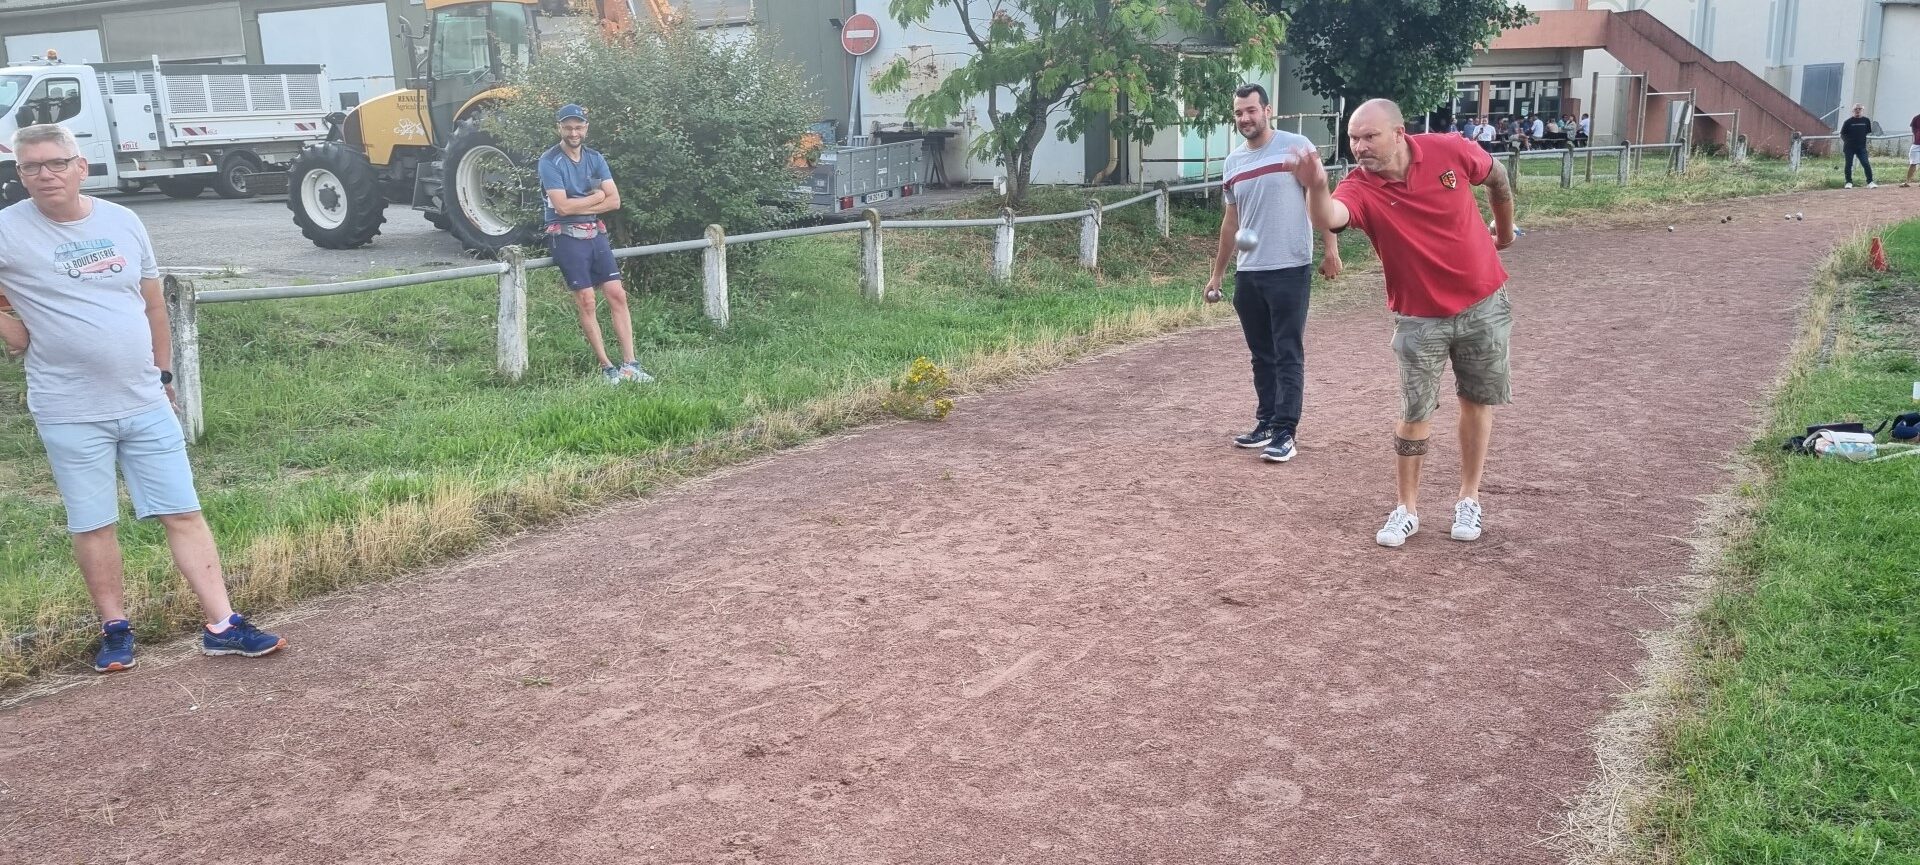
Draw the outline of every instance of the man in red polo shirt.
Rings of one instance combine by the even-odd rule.
[[[1451,537],[1472,542],[1482,533],[1483,512],[1478,499],[1495,406],[1511,402],[1507,359],[1512,310],[1503,289],[1507,276],[1497,252],[1514,242],[1512,190],[1504,170],[1485,151],[1455,136],[1437,134],[1408,135],[1398,105],[1376,98],[1357,107],[1349,122],[1350,145],[1358,165],[1331,194],[1319,159],[1297,158],[1292,171],[1308,193],[1309,212],[1317,229],[1339,231],[1353,225],[1367,234],[1382,262],[1390,309],[1397,314],[1393,347],[1398,357],[1403,401],[1395,436],[1398,505],[1375,538],[1382,546],[1399,547],[1420,528],[1416,496],[1441,374],[1450,358],[1458,384],[1461,481]],[[1497,235],[1489,237],[1471,186],[1487,186]]]

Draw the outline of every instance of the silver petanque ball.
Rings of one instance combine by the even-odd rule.
[[[1238,250],[1244,252],[1250,252],[1257,247],[1259,240],[1257,234],[1250,229],[1242,228],[1237,233],[1235,237],[1235,245]]]

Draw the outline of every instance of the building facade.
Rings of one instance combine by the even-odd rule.
[[[1758,150],[1782,152],[1794,135],[1829,135],[1857,102],[1890,133],[1900,133],[1920,110],[1920,0],[1532,0],[1525,5],[1539,16],[1539,23],[1507,32],[1456,77],[1454,113],[1592,113],[1595,143],[1670,141],[1679,134],[1679,104],[1692,95],[1696,115],[1695,140],[1723,140],[1736,130]]]

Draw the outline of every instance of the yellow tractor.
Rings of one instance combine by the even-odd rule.
[[[380,231],[389,202],[408,202],[436,226],[451,231],[468,250],[490,257],[504,246],[531,240],[529,228],[520,222],[521,203],[512,199],[514,161],[481,126],[480,117],[505,94],[503,79],[507,68],[535,61],[543,21],[552,17],[592,15],[607,35],[631,29],[642,13],[663,27],[671,10],[666,0],[424,0],[428,20],[424,34],[415,34],[403,18],[401,37],[426,44],[419,73],[406,88],[368,100],[344,115],[331,116],[328,140],[305,149],[288,168],[288,205],[305,237],[323,248],[348,249],[368,244]]]

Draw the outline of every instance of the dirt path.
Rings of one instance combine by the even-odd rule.
[[[1699,496],[1715,490],[1784,357],[1812,265],[1860,221],[1920,213],[1920,193],[1888,189],[1696,208],[1655,229],[1538,230],[1514,250],[1516,406],[1501,414],[1486,493],[1489,533],[1474,546],[1445,539],[1457,454],[1450,429],[1438,434],[1425,505],[1430,526],[1399,552],[1375,547],[1371,536],[1392,502],[1387,426],[1396,405],[1386,319],[1374,302],[1326,312],[1312,320],[1301,458],[1272,467],[1225,443],[1250,410],[1244,349],[1231,328],[1191,333],[1083,363],[1012,391],[965,402],[947,424],[886,426],[775,457],[659,500],[626,506],[418,579],[336,600],[281,628],[296,648],[273,660],[203,659],[147,648],[141,668],[0,713],[0,862],[110,862],[1417,863],[1536,863],[1556,858],[1541,841],[1591,771],[1587,732],[1632,674],[1636,632],[1663,624],[1637,591],[1683,571]]]

